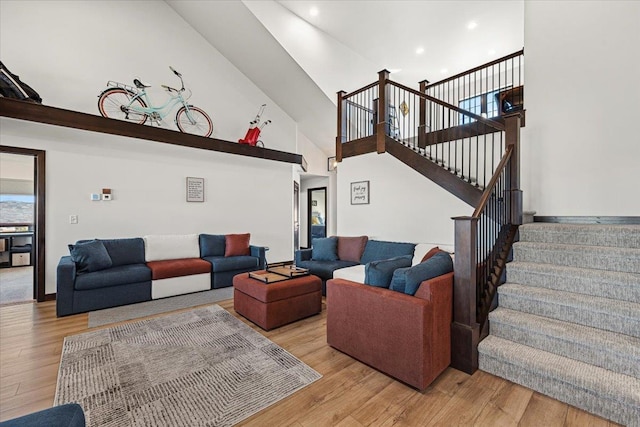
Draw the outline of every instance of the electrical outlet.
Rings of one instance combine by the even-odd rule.
[[[69,223],[72,224],[78,224],[78,215],[70,215],[69,218]]]

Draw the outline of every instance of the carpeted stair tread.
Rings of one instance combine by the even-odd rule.
[[[572,405],[622,424],[635,427],[640,426],[640,380],[602,368],[493,336],[488,336],[479,345],[479,366],[482,370],[522,385]]]
[[[640,303],[640,274],[584,268],[518,261],[514,261],[507,264],[507,271],[506,276],[508,282],[557,290],[591,295]]]
[[[635,248],[640,249],[640,225],[613,225],[591,224],[566,224],[544,223],[531,223],[519,227],[520,241],[537,242],[545,242],[578,245]]]
[[[627,248],[596,246],[584,246],[564,244],[531,242],[520,241],[513,244],[514,259],[518,261],[541,263],[577,267],[587,267],[593,269],[624,272],[640,274],[640,249],[634,248]]]
[[[640,337],[640,304],[632,302],[616,300],[574,293],[510,283],[506,283],[498,289],[499,303],[501,307],[593,327],[614,332]]]
[[[630,336],[572,323],[499,307],[489,315],[491,331],[491,335],[567,357],[640,379],[640,338]]]

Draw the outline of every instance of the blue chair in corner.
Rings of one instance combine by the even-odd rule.
[[[83,410],[81,406],[74,403],[57,406],[37,412],[13,419],[2,422],[0,422],[0,427],[86,427],[85,418]]]

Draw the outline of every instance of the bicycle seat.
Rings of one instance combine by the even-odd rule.
[[[148,85],[147,85],[142,82],[138,79],[136,77],[133,82],[137,88],[142,89],[147,88],[152,86]]]

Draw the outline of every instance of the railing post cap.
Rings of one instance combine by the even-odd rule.
[[[385,74],[390,74],[390,71],[386,69],[384,69],[380,71],[379,70],[378,74],[387,73]]]
[[[431,83],[426,79],[424,79],[418,82],[420,84],[427,84]]]
[[[339,90],[341,91],[337,91],[337,94],[346,94],[347,92],[343,90]]]

